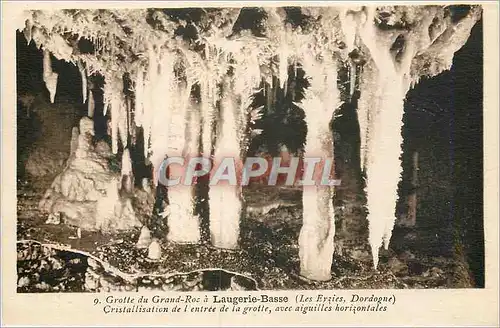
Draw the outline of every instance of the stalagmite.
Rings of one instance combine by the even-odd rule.
[[[209,191],[210,225],[211,244],[217,247],[227,249],[234,249],[238,247],[238,241],[240,229],[239,224],[242,207],[242,201],[241,186],[237,185],[230,185],[226,182],[215,185],[211,185]],[[237,115],[236,117],[237,105],[230,81],[226,80],[224,87],[224,93],[222,97],[221,110],[220,134],[217,137],[214,155],[214,166],[220,165],[223,158],[228,157],[238,161],[241,152],[237,129]]]
[[[157,261],[157,260],[161,259],[162,253],[161,246],[158,240],[159,239],[153,238],[152,242],[151,243],[148,248],[148,259]]]
[[[366,187],[369,228],[369,242],[371,246],[374,268],[378,265],[379,250],[382,245],[388,249],[395,220],[395,210],[397,198],[398,184],[402,170],[400,160],[402,139],[401,130],[405,95],[411,86],[418,82],[421,75],[433,76],[451,67],[454,53],[465,43],[473,26],[480,16],[481,7],[473,7],[468,14],[459,21],[454,23],[443,19],[443,8],[436,6],[417,8],[413,15],[421,15],[413,24],[411,33],[393,33],[398,30],[388,30],[376,26],[376,20],[380,21],[375,7],[366,7],[362,9],[348,10],[344,12],[343,29],[349,31],[347,35],[352,35],[352,23],[356,23],[358,36],[368,51],[372,60],[364,66],[360,84],[361,96],[358,103],[358,113],[361,136],[361,161],[367,177]],[[387,24],[396,24],[393,21]]]
[[[347,52],[349,53],[353,51],[355,46],[356,32],[358,23],[356,22],[355,17],[352,13],[353,11],[346,7],[341,9],[339,16],[340,21],[342,30],[345,40],[345,44],[347,48]]]
[[[143,129],[144,157],[146,158],[150,158],[150,153],[151,147],[150,143],[151,135],[151,126],[153,118],[154,110],[154,89],[153,87],[156,83],[157,74],[149,67],[148,73],[144,80],[143,96],[142,107],[142,115],[141,115],[135,119],[139,118],[139,121],[136,121],[136,125],[140,124]],[[150,58],[149,65],[150,66],[154,65],[151,60],[154,58]]]
[[[221,117],[218,128],[219,132],[217,136],[214,154],[214,167],[220,165],[224,158],[233,158],[235,166],[239,164],[240,160],[246,156],[246,149],[243,149],[243,144],[248,140],[247,129],[251,98],[261,81],[261,74],[256,49],[244,48],[238,56],[239,61],[235,66],[234,77],[226,76],[222,86],[223,92],[221,99]],[[227,249],[237,248],[240,229],[239,225],[242,213],[242,191],[241,184],[231,185],[226,182],[216,185],[211,185],[209,191],[210,225],[211,242],[214,246]]]
[[[87,116],[91,118],[94,116],[95,108],[95,103],[93,94],[92,90],[89,90],[88,96],[87,111]]]
[[[44,50],[43,55],[44,53],[43,62],[43,79],[45,83],[47,90],[49,91],[51,104],[52,103],[54,103],[55,98],[57,90],[58,74],[54,72],[53,73],[51,60],[50,53],[48,50]]]
[[[194,215],[194,190],[192,186],[177,185],[169,188],[168,192],[169,208],[170,212],[168,218],[168,224],[169,230],[166,238],[170,241],[180,243],[198,243],[200,239],[199,218]]]
[[[333,261],[335,226],[333,207],[334,186],[319,185],[317,180],[315,185],[303,185],[303,223],[299,237],[299,245],[300,269],[301,275],[309,279],[322,281],[331,279],[331,266]],[[333,158],[333,145],[332,132],[330,128],[330,122],[335,109],[340,103],[337,87],[337,65],[329,59],[325,59],[326,62],[320,63],[313,55],[304,58],[303,65],[304,69],[310,82],[310,86],[305,92],[305,97],[299,105],[304,109],[308,129],[304,151],[304,158],[313,157],[319,157],[324,159]]]
[[[113,154],[117,154],[119,145],[118,142],[120,141],[123,148],[128,147],[128,129],[127,116],[128,118],[127,107],[125,104],[124,97],[122,90],[123,86],[122,80],[118,76],[109,74],[111,75],[106,76],[106,82],[104,86],[104,115],[106,115],[108,108],[111,110],[111,126],[112,148]]]
[[[215,107],[214,100],[215,96],[212,90],[215,81],[205,80],[201,82],[201,95],[202,117],[202,148],[203,156],[210,157],[212,152],[213,142],[213,133],[212,131],[215,118]]]
[[[132,164],[129,149],[127,148],[123,151],[122,155],[121,168],[121,175],[123,176],[132,174]]]
[[[132,163],[129,150],[127,147],[123,152],[122,156],[121,167],[121,171],[122,187],[123,189],[124,187],[127,192],[132,192],[133,186],[133,178]]]
[[[347,14],[348,9],[344,8],[341,11],[339,16],[343,33],[345,37],[345,43],[347,48],[347,52],[350,53],[355,49],[355,45],[357,24],[352,14]],[[350,93],[350,97],[352,97],[355,89],[356,73],[356,66],[352,60],[349,60],[349,65]]]
[[[176,75],[174,68],[180,59],[175,52],[163,52],[159,61],[162,74],[158,74],[156,57],[151,54],[152,60],[150,64],[155,65],[149,69],[149,77],[152,81],[156,81],[156,85],[150,85],[150,105],[154,109],[151,113],[151,108],[144,108],[145,113],[143,124],[144,128],[149,122],[149,128],[145,129],[150,131],[151,159],[157,177],[164,157],[180,156],[187,158],[197,154],[197,147],[189,142],[188,136],[200,135],[193,128],[188,120],[188,113],[192,110],[199,110],[194,108],[192,103],[190,77],[186,77],[186,82],[182,81],[183,77]],[[187,186],[180,184],[168,187],[168,200],[170,212],[168,218],[168,231],[167,240],[182,243],[196,243],[200,241],[199,217],[194,214],[195,197],[193,184]],[[192,137],[192,141],[198,139]]]
[[[139,237],[137,242],[136,245],[137,248],[142,249],[148,248],[152,241],[151,233],[147,226],[143,226],[141,229]]]
[[[111,116],[110,125],[108,125],[108,131],[111,135],[111,145],[113,154],[117,154],[118,150],[118,127],[117,127],[119,111],[118,109],[119,103],[114,85],[113,85],[115,81],[111,75],[105,76],[105,83],[103,89],[103,98],[104,104],[103,111],[103,115],[107,117],[109,109],[111,112]]]
[[[340,10],[339,18],[344,36],[345,43],[348,54],[352,54],[356,48],[358,36],[358,28],[365,20],[364,11],[360,7],[353,8],[345,7]],[[367,126],[369,117],[367,110],[372,107],[370,107],[373,100],[370,94],[362,93],[358,103],[364,105],[358,105],[358,120],[360,127],[360,161],[361,169],[364,169],[365,165],[366,151],[366,134],[368,130]],[[349,86],[350,97],[352,97],[356,87],[356,65],[350,57],[347,60],[349,67]],[[364,72],[364,79],[360,79],[360,85],[363,81],[371,84],[373,82],[368,78],[369,72]],[[364,90],[364,86],[360,86],[360,90]]]
[[[77,127],[73,127],[72,130],[72,134],[70,144],[70,157],[74,155],[76,152],[78,148],[79,141],[79,128]]]
[[[198,243],[201,237],[200,228],[200,218],[194,213],[195,199],[195,190],[194,183],[190,182],[184,182],[189,185],[178,185],[169,187],[168,192],[169,208],[168,223],[169,231],[167,237],[168,240],[181,243]],[[189,108],[181,111],[173,118],[173,122],[183,119],[183,123],[178,126],[173,126],[169,131],[172,139],[178,139],[169,148],[167,155],[178,156],[182,153],[185,160],[198,155],[200,127],[200,121],[199,108],[194,103],[190,103]],[[189,97],[190,86],[181,94],[185,98]],[[182,102],[178,105],[185,108],[185,102]],[[174,145],[177,145],[183,148],[176,149]]]
[[[201,97],[202,129],[202,148],[203,156],[210,157],[211,155],[213,144],[213,127],[216,117],[216,105],[218,98],[217,90],[220,77],[216,69],[218,63],[217,62],[218,58],[216,52],[218,51],[211,51],[210,46],[206,44],[205,49],[205,60],[207,64],[207,70],[200,82],[201,93]]]

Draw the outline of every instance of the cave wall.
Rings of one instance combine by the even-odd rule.
[[[471,36],[463,48],[456,53],[451,70],[431,79],[426,79],[408,93],[405,108],[404,142],[402,159],[404,170],[400,187],[400,203],[398,207],[398,218],[403,218],[408,211],[407,196],[411,193],[412,155],[416,150],[419,154],[419,163],[417,193],[417,222],[413,230],[418,231],[419,239],[426,242],[416,244],[420,251],[436,256],[449,256],[457,251],[466,257],[477,287],[484,287],[484,261],[483,165],[483,22],[479,21],[477,25],[472,29]],[[414,247],[411,240],[397,241],[392,245],[396,249],[410,249]],[[400,227],[404,232],[408,228]]]
[[[63,61],[54,60],[53,67],[63,76],[59,82],[59,92],[54,103],[50,103],[50,98],[42,78],[42,64],[43,56],[41,51],[35,46],[34,42],[27,43],[25,37],[21,32],[16,32],[16,41],[17,54],[16,58],[17,76],[17,139],[18,175],[24,178],[39,179],[49,179],[62,170],[70,152],[71,131],[83,115],[83,106],[81,102],[81,94],[78,89],[81,82],[75,67],[69,65]]]

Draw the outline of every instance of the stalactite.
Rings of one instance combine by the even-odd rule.
[[[120,102],[119,97],[115,92],[114,94],[113,92],[110,106],[111,112],[111,120],[112,142],[112,150],[113,154],[117,154],[118,150],[118,123],[119,117],[118,117],[120,110],[119,111]]]
[[[236,159],[236,163],[246,156],[246,145],[249,137],[248,124],[252,97],[262,82],[261,67],[259,60],[259,48],[244,45],[233,54],[224,56],[228,62],[229,58],[233,58],[238,61],[232,64],[234,71],[232,76],[226,76],[223,83],[220,109],[221,111],[217,137],[215,143],[215,148],[213,157],[215,165],[220,165],[223,159],[228,157]],[[240,185],[225,185],[211,185],[209,191],[210,223],[211,243],[217,247],[232,249],[238,247],[239,223],[242,213],[242,198]],[[273,83],[271,74],[267,79],[266,87]],[[265,92],[271,102],[273,92]],[[232,52],[237,50],[233,47]]]
[[[128,125],[129,109],[126,104],[125,95],[121,91],[118,97],[118,105],[119,103],[118,112],[118,132],[121,143],[124,149],[128,146],[128,133],[129,135]]]
[[[181,100],[181,96],[177,93],[178,87],[176,75],[174,68],[177,59],[176,54],[168,51],[157,53],[151,50],[148,72],[148,77],[149,83],[148,87],[149,97],[144,105],[143,127],[145,132],[149,132],[150,153],[149,157],[156,173],[159,168],[161,163],[171,148],[175,148],[182,149],[183,135],[175,140],[171,138],[171,129],[176,129],[183,132],[184,121],[178,118],[173,124],[171,120],[185,110],[184,105]]]
[[[43,55],[44,53],[43,62],[43,79],[45,83],[47,90],[49,91],[51,104],[52,103],[54,103],[55,98],[57,90],[58,74],[54,72],[53,72],[52,68],[51,57],[50,53],[48,50],[44,50]]]
[[[150,155],[153,151],[155,136],[154,138],[152,128],[156,115],[160,115],[161,111],[157,109],[159,108],[167,106],[170,101],[169,95],[170,85],[163,85],[164,90],[159,90],[158,59],[158,53],[150,47],[148,53],[148,62],[147,77],[144,84],[144,97],[143,106],[144,110],[141,120],[144,133],[145,157],[151,159],[155,168],[158,168],[161,161],[164,155],[155,154],[155,159],[152,159]],[[167,65],[164,63],[162,68],[165,74],[172,74],[173,68],[171,71],[167,70]],[[166,139],[167,127],[168,121],[164,121],[164,139]]]
[[[136,73],[135,84],[135,109],[134,122],[137,127],[141,127],[144,115],[144,74],[143,69],[139,68]]]
[[[273,72],[278,80],[275,86],[272,87],[275,89],[282,88],[286,92],[288,76],[288,61],[291,54],[289,43],[289,38],[291,30],[290,26],[286,23],[287,14],[283,8],[271,7],[263,9],[267,12],[267,20],[265,24],[266,28],[266,33],[271,42],[275,43],[275,49],[274,53],[277,57],[278,63],[277,72]]]
[[[223,94],[221,98],[221,118],[219,126],[220,132],[217,138],[214,156],[215,165],[220,165],[224,157],[229,157],[235,159],[235,165],[238,165],[238,161],[246,156],[246,146],[248,135],[247,125],[248,125],[250,106],[254,92],[259,87],[261,80],[261,73],[257,55],[248,48],[243,56],[238,57],[240,61],[235,65],[234,78],[226,77],[223,86]],[[229,249],[237,248],[240,228],[239,226],[243,208],[242,201],[242,192],[241,185],[230,185],[224,183],[220,185],[211,185],[209,191],[210,221],[211,242],[214,246]]]
[[[378,71],[372,79],[371,89],[360,90],[373,95],[374,101],[370,103],[369,116],[366,161],[366,187],[369,229],[369,242],[371,247],[374,267],[378,267],[379,248],[383,245],[386,250],[388,248],[395,220],[395,213],[398,185],[402,169],[399,157],[401,152],[402,138],[401,131],[403,122],[404,98],[409,87],[408,79],[411,60],[413,54],[412,43],[407,43],[405,59],[403,59],[401,66],[396,66],[388,49],[392,44],[376,33],[373,19],[375,12],[375,8],[368,8],[366,23],[360,31],[360,35],[363,42],[368,48]],[[384,192],[380,193],[383,187]]]
[[[280,87],[285,90],[284,91],[286,94],[286,89],[288,78],[288,59],[289,55],[287,41],[286,43],[286,38],[285,36],[280,46],[278,55],[279,57],[279,75]]]
[[[122,82],[119,77],[110,74],[105,77],[105,82],[103,90],[104,92],[104,109],[105,107],[104,115],[107,115],[108,107],[111,111],[111,127],[112,149],[113,154],[117,154],[118,150],[118,143],[120,140],[123,147],[127,147],[128,132],[126,122],[126,109],[123,102]]]
[[[80,73],[82,85],[82,103],[85,103],[87,100],[87,93],[88,93],[87,89],[88,85],[87,80],[87,73],[86,69],[81,61],[78,61],[77,64]],[[91,116],[89,115],[89,117],[93,117]]]
[[[236,128],[238,140],[239,140],[244,142],[247,137],[247,131],[248,119],[251,108],[250,107],[253,95],[259,87],[261,80],[261,73],[257,53],[253,52],[250,49],[240,64],[236,65],[235,72],[236,77],[232,83],[234,96],[238,99],[235,110],[236,110]],[[242,157],[245,154],[241,154]]]
[[[318,185],[318,180],[314,186],[303,186],[303,225],[300,232],[299,241],[299,253],[301,268],[301,275],[307,278],[315,280],[331,280],[331,266],[333,261],[335,226],[333,207],[334,186]],[[304,151],[304,157],[319,157],[323,159],[333,159],[333,140],[330,128],[330,122],[335,109],[340,105],[340,96],[337,87],[337,64],[327,58],[325,62],[320,62],[313,56],[304,57],[303,66],[311,85],[305,92],[305,97],[299,105],[304,109],[308,131]]]
[[[360,128],[360,161],[361,169],[365,170],[367,163],[367,156],[368,148],[367,141],[370,128],[370,123],[372,119],[370,115],[376,115],[376,111],[371,109],[378,108],[377,85],[377,71],[372,67],[373,63],[364,67],[363,73],[360,77],[360,84],[359,88],[361,91],[360,97],[358,101],[357,115]]]
[[[218,97],[217,87],[220,79],[219,74],[216,70],[217,60],[217,55],[212,52],[209,45],[205,45],[205,60],[207,64],[207,74],[200,80],[202,122],[203,126],[202,131],[202,139],[203,155],[207,157],[211,156],[213,145],[213,137],[212,129],[215,119],[216,109],[216,105]]]
[[[143,226],[141,229],[139,237],[137,242],[136,245],[137,248],[142,249],[148,248],[152,241],[151,232],[148,228],[147,226]]]
[[[148,65],[146,79],[143,79],[143,72],[139,69],[135,78],[136,112],[134,118],[136,126],[142,126],[144,133],[145,156],[152,163],[155,186],[159,183],[159,173],[162,162],[166,156],[189,156],[189,152],[193,153],[193,148],[197,148],[194,135],[198,136],[199,132],[193,131],[192,128],[200,128],[199,116],[193,108],[189,109],[191,85],[190,83],[180,82],[181,78],[176,73],[175,66],[179,61],[179,54],[172,51],[148,48]],[[196,243],[200,240],[199,219],[194,213],[194,190],[192,186],[176,185],[168,187],[168,240],[183,243]],[[193,120],[198,120],[197,124],[186,120],[190,117]]]

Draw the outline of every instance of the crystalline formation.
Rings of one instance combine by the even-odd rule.
[[[29,43],[32,39],[43,51],[43,78],[53,103],[57,92],[58,73],[52,70],[51,57],[78,65],[82,80],[82,100],[88,104],[88,116],[93,117],[94,99],[88,82],[95,73],[105,78],[104,90],[105,114],[111,117],[112,153],[129,148],[134,126],[142,127],[144,132],[144,154],[156,172],[165,156],[194,155],[199,151],[215,160],[223,156],[244,157],[252,130],[251,116],[258,117],[251,105],[253,94],[267,81],[264,91],[272,98],[276,88],[286,88],[289,67],[302,66],[310,83],[303,100],[297,105],[304,109],[309,130],[304,151],[333,155],[333,146],[327,122],[340,104],[336,73],[343,64],[350,67],[350,92],[357,88],[360,93],[358,112],[361,135],[362,168],[367,174],[366,188],[370,243],[375,268],[377,267],[379,247],[388,247],[394,223],[397,187],[401,171],[400,155],[403,106],[406,93],[423,76],[433,76],[451,67],[453,55],[466,41],[472,28],[481,15],[480,6],[471,6],[468,14],[456,18],[451,7],[441,6],[345,7],[301,8],[303,20],[297,23],[283,8],[263,8],[265,15],[260,23],[260,35],[235,25],[245,10],[229,8],[200,11],[200,21],[185,22],[166,10],[75,10],[26,11],[17,24]],[[299,242],[303,276],[321,280],[330,275],[334,228],[331,200],[333,193],[332,189],[303,192],[305,205],[316,199],[310,213],[315,213],[314,217],[305,214]],[[221,196],[221,190],[212,187],[209,192],[212,242],[218,247],[229,248],[237,247],[242,199],[238,188]],[[181,242],[197,242],[200,238],[198,217],[193,214],[193,191],[190,186],[170,193],[169,239]],[[175,34],[187,24],[197,35],[187,42]],[[132,175],[132,164],[128,150],[123,154],[122,175]],[[134,102],[132,107],[124,92],[124,75],[130,76]],[[93,51],[82,52],[75,38],[92,42]],[[278,85],[272,83],[272,75],[278,79]],[[192,96],[195,88],[199,89],[199,96]]]

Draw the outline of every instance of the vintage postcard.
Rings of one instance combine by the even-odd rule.
[[[10,2],[2,2],[2,245],[2,326],[188,326],[498,326],[499,219],[498,214],[498,3],[494,2],[221,2]]]

